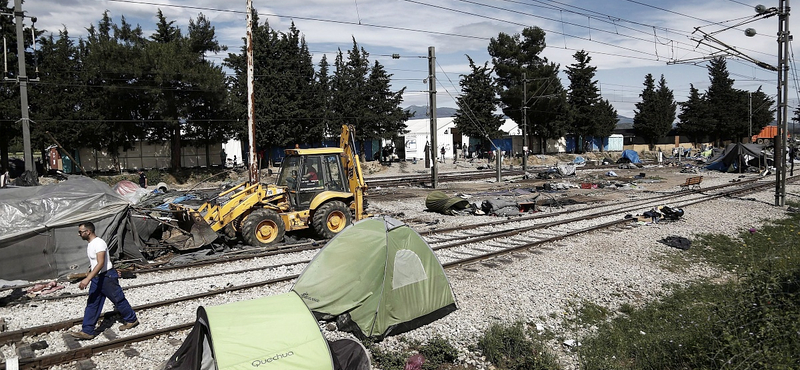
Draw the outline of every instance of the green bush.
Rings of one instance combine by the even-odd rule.
[[[478,347],[487,360],[500,369],[520,370],[559,369],[556,357],[546,349],[543,343],[531,339],[526,333],[523,322],[518,321],[510,325],[492,324],[478,341]]]
[[[454,364],[458,358],[458,351],[446,340],[438,336],[431,339],[417,350],[425,357],[426,361],[423,366],[423,369],[428,370],[434,370],[438,369],[445,364]]]
[[[373,364],[374,366],[384,370],[403,370],[407,357],[404,352],[392,352],[384,351],[372,345],[371,350]]]

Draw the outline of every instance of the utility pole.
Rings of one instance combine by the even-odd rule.
[[[527,73],[523,73],[523,108],[522,112],[523,116],[522,143],[522,149],[523,153],[522,162],[523,172],[527,172],[527,108]]]
[[[748,138],[749,142],[752,142],[752,135],[753,137],[752,128],[752,92],[748,92],[749,100],[749,134]]]
[[[430,121],[431,143],[430,147],[432,163],[431,172],[431,183],[434,190],[438,185],[438,161],[437,157],[438,151],[437,138],[438,130],[436,108],[436,96],[435,57],[435,48],[431,45],[428,49],[429,73],[428,81],[429,85],[429,99]]]
[[[30,124],[27,89],[28,79],[26,72],[25,50],[23,26],[24,13],[22,9],[22,0],[15,0],[15,8],[14,12],[16,27],[17,50],[18,66],[19,70],[16,80],[19,84],[20,89],[21,111],[21,119],[23,135],[23,145],[25,168],[26,171],[31,171],[34,176],[38,176],[36,170],[33,160],[30,136]],[[31,19],[35,22],[35,18]]]
[[[248,163],[249,177],[250,183],[253,184],[260,182],[260,175],[257,162],[255,148],[255,126],[254,91],[254,62],[253,33],[252,0],[247,0],[247,22],[246,41],[247,55],[246,59],[247,65],[247,93],[248,131],[248,138],[249,148],[248,155],[249,159]]]
[[[776,179],[775,206],[785,206],[786,157],[786,134],[788,130],[787,115],[788,117],[788,106],[787,102],[788,94],[788,73],[789,67],[787,59],[789,55],[789,41],[791,40],[789,28],[789,0],[780,0],[778,11],[779,22],[778,39],[778,76],[777,119],[778,123],[774,159],[776,167]]]

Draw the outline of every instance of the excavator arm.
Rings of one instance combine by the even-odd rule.
[[[364,194],[368,186],[365,181],[361,170],[360,161],[355,145],[355,128],[349,125],[343,125],[340,141],[340,146],[344,152],[342,156],[343,164],[348,181],[348,187],[350,191],[354,196],[355,219],[357,221],[370,216],[365,212],[364,205]]]

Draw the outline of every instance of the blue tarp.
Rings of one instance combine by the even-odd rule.
[[[633,150],[627,149],[629,150],[624,150],[622,153],[622,159],[626,159],[631,163],[641,163],[637,152]]]

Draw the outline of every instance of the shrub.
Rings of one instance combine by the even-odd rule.
[[[478,342],[478,347],[489,362],[501,369],[516,370],[559,369],[556,357],[547,350],[543,343],[533,341],[527,336],[522,322],[518,321],[510,325],[494,324],[487,329],[483,336]]]

